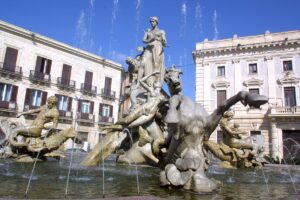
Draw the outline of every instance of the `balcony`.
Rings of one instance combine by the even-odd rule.
[[[103,116],[99,115],[99,119],[98,124],[101,125],[109,125],[114,123],[114,118],[112,117]]]
[[[58,77],[57,80],[57,85],[58,87],[63,89],[72,90],[74,91],[75,89],[76,82],[72,80],[61,78],[63,77]]]
[[[21,79],[22,77],[22,67],[14,66],[11,67],[6,64],[2,62],[0,64],[0,72],[2,76],[8,76],[14,78]]]
[[[95,120],[95,116],[93,114],[87,113],[77,112],[77,117],[76,119],[78,123],[89,124],[89,125],[93,125]]]
[[[104,98],[114,100],[116,95],[116,92],[114,91],[112,91],[109,89],[102,88],[101,91],[101,96]]]
[[[41,83],[46,84],[50,84],[51,82],[51,75],[49,74],[42,73],[38,71],[32,70],[30,70],[30,74],[29,79],[32,81]]]
[[[23,111],[25,112],[26,111],[40,108],[41,106],[28,105],[26,104],[25,103]],[[36,117],[37,113],[34,113],[30,114],[24,115],[24,117],[30,119],[34,119]]]
[[[80,91],[85,94],[94,95],[98,94],[97,93],[97,88],[96,86],[88,85],[90,84],[81,83],[81,86]]]
[[[16,102],[2,101],[0,101],[0,114],[7,115],[15,115],[17,112],[18,111],[17,104]]]
[[[68,123],[72,123],[73,117],[73,112],[69,111],[67,111],[59,110],[59,121],[62,122]]]
[[[287,118],[287,117],[295,119],[298,118],[299,120],[300,116],[300,106],[293,106],[291,107],[287,106],[285,107],[281,106],[277,106],[272,108],[271,109],[271,114],[270,112],[269,117],[276,117],[283,118]]]

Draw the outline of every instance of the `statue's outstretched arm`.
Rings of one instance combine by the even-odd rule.
[[[23,112],[21,112],[21,113],[16,116],[19,117],[22,115],[31,114],[40,112],[42,109],[42,107],[39,108],[30,110]]]

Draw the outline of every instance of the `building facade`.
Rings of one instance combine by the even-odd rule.
[[[300,87],[299,83],[300,77],[300,30],[277,33],[271,33],[267,30],[266,34],[246,37],[239,37],[236,35],[229,39],[210,41],[206,39],[202,42],[196,44],[196,49],[193,53],[194,60],[196,64],[196,101],[204,105],[207,111],[211,113],[216,108],[218,104],[242,90],[269,96],[269,104],[264,105],[259,109],[248,107],[244,107],[240,102],[232,107],[235,114],[234,118],[234,122],[240,124],[240,128],[247,131],[249,135],[262,134],[264,137],[266,153],[275,158],[300,158],[300,152],[299,148],[300,140]],[[222,140],[222,135],[219,128],[217,128],[211,138],[214,140]]]
[[[121,65],[114,62],[43,36],[5,22],[0,21],[0,111],[0,119],[5,119],[8,117],[16,117],[16,114],[27,110],[36,108],[46,103],[47,98],[54,95],[58,98],[58,107],[60,115],[58,129],[63,129],[71,126],[75,126],[81,140],[88,141],[91,147],[97,143],[99,139],[98,126],[112,123],[118,118],[119,101],[123,69]],[[27,123],[30,124],[34,116],[26,116]]]

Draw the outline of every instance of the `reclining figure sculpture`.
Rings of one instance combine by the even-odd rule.
[[[56,131],[58,120],[59,115],[57,107],[57,98],[54,96],[50,96],[47,101],[47,105],[44,105],[39,108],[32,110],[26,111],[17,115],[18,119],[6,120],[6,122],[2,121],[1,124],[1,128],[7,132],[5,132],[6,138],[2,142],[2,147],[1,149],[2,157],[16,157],[16,161],[21,162],[29,162],[33,161],[37,157],[37,153],[39,153],[39,159],[43,159],[46,157],[58,157],[63,155],[61,154],[57,154],[53,152],[53,151],[58,149],[67,139],[71,138],[71,139],[75,138],[76,134],[72,127],[61,131]],[[30,126],[26,125],[24,118],[19,118],[21,115],[37,113],[37,115]],[[5,128],[2,126],[5,125]]]

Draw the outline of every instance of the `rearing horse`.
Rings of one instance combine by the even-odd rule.
[[[181,94],[182,86],[180,76],[183,72],[173,67],[166,71],[165,79],[172,97],[169,100],[169,110],[164,120],[169,126],[169,131],[171,131],[173,135],[172,140],[169,146],[165,161],[166,166],[160,177],[162,185],[168,185],[183,186],[184,189],[191,190],[195,192],[212,192],[218,188],[217,184],[206,177],[204,172],[206,165],[206,156],[203,147],[203,142],[209,139],[210,136],[218,125],[225,111],[226,111],[233,105],[240,101],[245,106],[247,105],[255,107],[259,107],[268,102],[268,98],[265,96],[256,94],[252,94],[246,91],[241,91],[227,100],[209,115],[201,104],[196,103],[187,97]]]

